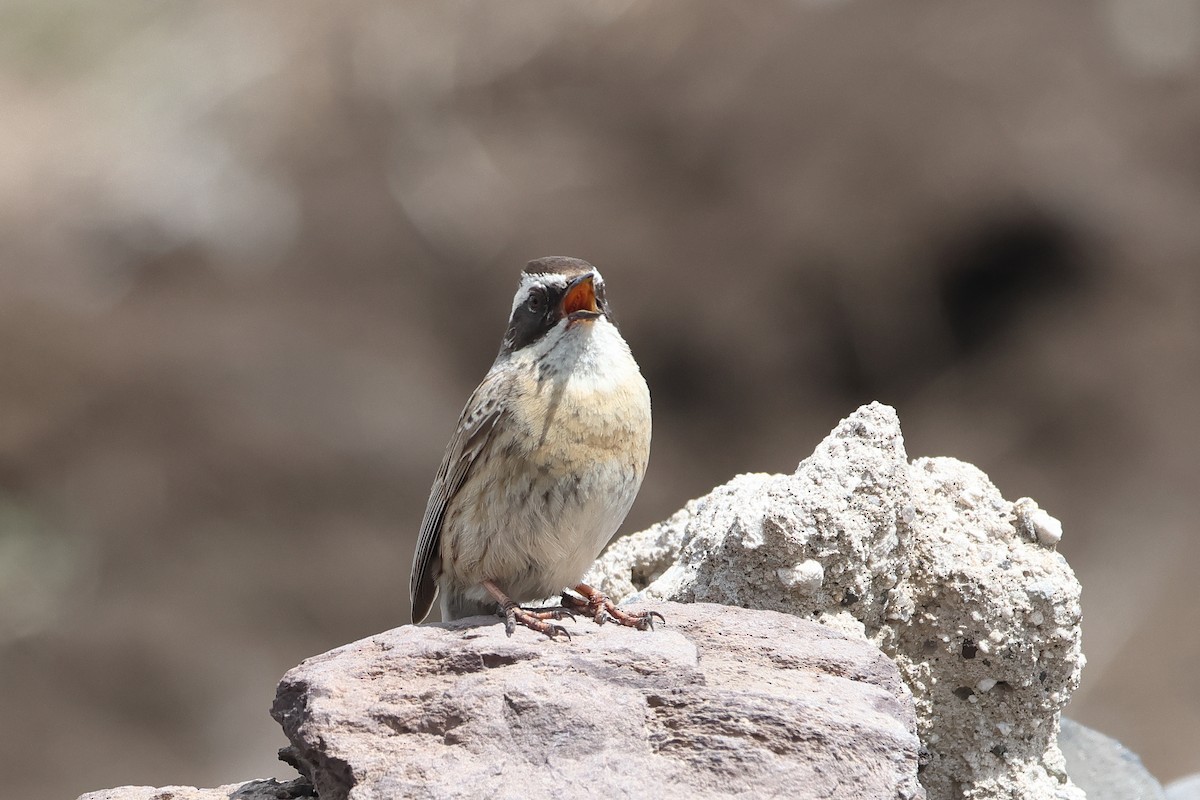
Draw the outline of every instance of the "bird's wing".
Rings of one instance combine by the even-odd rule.
[[[413,564],[410,591],[413,623],[421,622],[427,616],[437,593],[437,578],[440,571],[440,538],[447,505],[464,483],[472,467],[486,447],[497,424],[504,414],[505,404],[499,377],[496,373],[490,373],[468,400],[432,486],[421,527]]]

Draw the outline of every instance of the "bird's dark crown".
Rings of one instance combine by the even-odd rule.
[[[523,272],[528,275],[534,275],[555,274],[564,276],[568,279],[590,271],[595,271],[595,266],[581,259],[563,256],[549,256],[529,261]]]

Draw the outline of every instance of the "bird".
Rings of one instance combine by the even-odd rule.
[[[579,258],[552,256],[532,260],[523,268],[500,350],[489,371],[467,401],[430,490],[413,562],[410,595],[413,624],[425,620],[439,594],[443,622],[492,612],[503,616],[509,637],[518,624],[551,637],[571,635],[558,621],[582,613],[600,625],[611,621],[646,631],[664,619],[657,611],[625,612],[598,590],[582,582],[584,574],[622,524],[640,488],[648,464],[651,436],[651,405],[648,385],[613,319],[600,270]],[[559,606],[529,609],[521,604],[560,594]]]

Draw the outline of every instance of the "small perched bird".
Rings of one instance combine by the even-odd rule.
[[[646,382],[612,319],[600,271],[583,260],[549,256],[529,263],[522,273],[499,354],[485,378],[468,400],[430,491],[414,560],[410,589],[413,622],[423,621],[439,593],[444,621],[490,612],[500,607],[510,636],[518,623],[550,636],[569,635],[562,626],[548,622],[582,612],[601,624],[610,620],[641,629],[651,628],[657,613],[625,613],[597,590],[579,581],[624,520],[642,482],[648,459],[651,434],[650,398]],[[531,610],[518,605],[562,592],[561,606]]]

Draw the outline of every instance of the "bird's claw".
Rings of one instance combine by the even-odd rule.
[[[622,610],[602,593],[585,585],[581,585],[574,590],[583,596],[578,598],[564,592],[563,596],[563,605],[569,604],[576,609],[587,613],[597,625],[602,625],[611,622],[645,631],[654,629],[655,619],[665,625],[665,618],[658,612],[649,610],[630,613]]]
[[[518,623],[535,631],[547,635],[550,639],[554,639],[560,634],[570,641],[571,635],[565,627],[543,621],[550,618],[559,619],[563,618],[549,613],[544,617],[539,614],[519,607],[514,604],[502,609],[505,622],[505,632],[508,637],[512,636]]]
[[[635,627],[639,630],[646,630],[653,631],[655,628],[655,618],[665,626],[666,620],[660,613],[653,611],[644,611],[632,616],[636,623]]]

